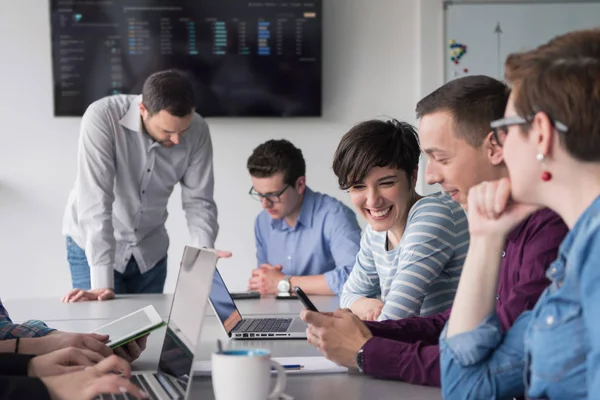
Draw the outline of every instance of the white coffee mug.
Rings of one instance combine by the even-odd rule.
[[[212,383],[216,400],[258,400],[277,399],[283,393],[286,383],[286,376],[284,368],[278,363],[272,360],[269,351],[265,349],[239,349],[235,350],[226,350],[221,353],[212,353]],[[269,394],[269,388],[271,380],[271,370],[273,366],[277,371],[277,381],[273,389]]]

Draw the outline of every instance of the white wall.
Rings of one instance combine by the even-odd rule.
[[[419,63],[416,69],[416,79],[419,85],[417,90],[418,94],[416,98],[419,99],[430,93],[444,83],[444,66],[445,49],[444,26],[444,13],[442,0],[420,0],[418,10],[418,24],[417,28],[418,42],[417,51]],[[427,185],[425,178],[426,158],[424,155],[421,157],[419,179],[417,188],[423,194],[428,194],[441,191],[441,185]]]
[[[216,247],[232,250],[234,257],[221,263],[221,270],[232,289],[244,289],[251,269],[255,266],[253,221],[261,206],[246,195],[250,185],[244,163],[254,146],[271,138],[287,138],[303,150],[307,163],[307,183],[315,190],[327,192],[348,203],[345,193],[339,191],[330,165],[333,153],[341,135],[354,123],[360,120],[385,115],[414,122],[414,107],[418,99],[442,82],[443,73],[441,42],[441,0],[326,0],[324,8],[324,64],[323,73],[324,117],[311,119],[209,119],[215,152],[216,197],[221,228]],[[5,298],[53,296],[57,298],[71,287],[61,223],[65,203],[74,178],[79,118],[53,118],[48,5],[39,0],[0,1],[0,128],[3,132],[0,148],[0,295]],[[182,249],[189,238],[177,190],[169,205],[170,216],[167,226],[171,239],[166,291],[172,291]],[[427,191],[420,182],[419,189]]]

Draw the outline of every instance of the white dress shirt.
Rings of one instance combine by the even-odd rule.
[[[203,118],[196,114],[190,127],[178,144],[170,148],[163,147],[144,132],[139,107],[143,96],[117,95],[101,99],[90,105],[82,118],[78,154],[78,168],[74,188],[70,194],[63,222],[63,234],[72,238],[78,246],[84,249],[90,268],[92,288],[114,288],[113,269],[123,273],[131,256],[135,258],[142,273],[148,271],[167,254],[169,239],[164,225],[168,215],[167,204],[175,184],[180,183],[182,190],[182,204],[192,239],[191,244],[196,247],[213,247],[218,230],[217,208],[213,198],[214,184],[212,159],[213,153],[209,128]]]

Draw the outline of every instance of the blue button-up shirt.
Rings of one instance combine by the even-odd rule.
[[[282,273],[291,276],[306,276],[323,274],[332,293],[339,294],[354,264],[360,245],[360,229],[354,212],[341,202],[327,195],[312,191],[307,186],[296,226],[291,227],[282,219],[273,219],[264,209],[257,217],[255,223],[255,231],[258,265],[265,263],[273,265],[282,265]]]
[[[550,265],[546,276],[552,281],[532,311],[523,313],[511,328],[503,335],[495,315],[491,315],[474,330],[446,339],[446,330],[442,332],[440,340],[442,383],[445,398],[502,398],[520,395],[526,392],[529,398],[583,399],[595,397],[600,393],[600,240],[600,196],[581,216],[560,246],[558,259]]]

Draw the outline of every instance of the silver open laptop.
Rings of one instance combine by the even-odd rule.
[[[165,400],[182,400],[190,398],[192,368],[205,312],[206,305],[217,259],[215,252],[211,250],[186,247],[182,259],[172,303],[159,361],[158,371],[139,371],[132,374],[131,381],[149,394],[150,399]],[[134,399],[127,394],[120,395],[104,394],[97,399]]]
[[[237,308],[234,301],[223,280],[217,268],[213,277],[212,286],[209,297],[210,303],[222,326],[229,337],[235,339],[305,339],[307,325],[299,318],[264,317],[258,318],[243,318]]]

